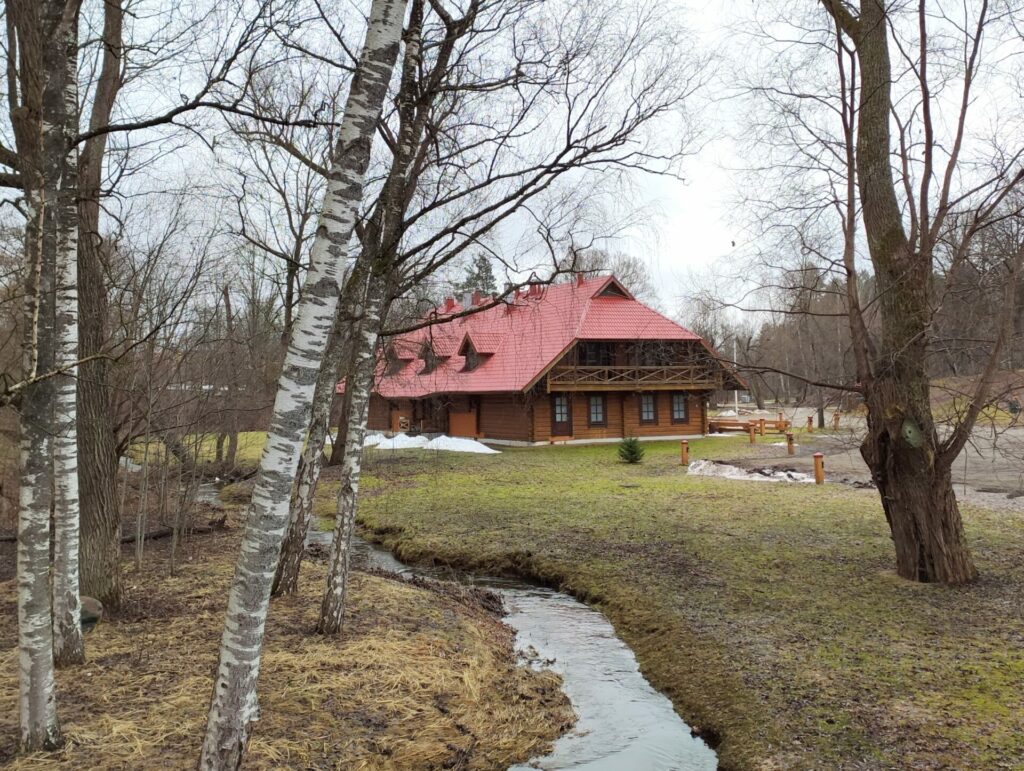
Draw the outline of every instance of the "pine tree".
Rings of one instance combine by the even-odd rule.
[[[640,463],[645,453],[645,451],[636,437],[624,437],[620,443],[618,449],[618,454],[621,460],[627,463],[633,464]]]
[[[478,291],[485,295],[493,295],[497,293],[497,286],[492,264],[486,254],[480,253],[474,257],[472,262],[466,269],[466,275],[464,280],[456,286],[456,290],[461,293]]]

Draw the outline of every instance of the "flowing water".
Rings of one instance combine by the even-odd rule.
[[[411,567],[395,559],[390,552],[356,537],[353,546],[355,565],[444,580],[459,580],[492,589],[501,595],[509,612],[504,621],[516,631],[516,648],[533,662],[542,662],[563,676],[563,687],[579,719],[574,727],[556,741],[551,752],[511,771],[531,769],[574,769],[592,771],[703,771],[717,768],[716,754],[700,740],[692,736],[689,728],[676,714],[669,700],[650,686],[640,672],[633,651],[619,639],[604,615],[566,594],[521,581],[453,573],[446,569]],[[311,532],[309,541],[329,545],[331,533]]]

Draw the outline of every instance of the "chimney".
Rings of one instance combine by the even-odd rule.
[[[483,299],[482,295],[480,291],[474,291],[472,295],[472,302],[473,306],[477,306],[481,305]]]
[[[469,308],[471,303],[472,298],[470,292],[464,292],[462,296],[462,309],[464,310]]]
[[[455,306],[455,301],[453,297],[445,297],[443,305],[443,312],[449,312],[453,310]]]
[[[585,280],[584,275],[582,271],[577,271],[575,277],[576,281],[575,282],[577,286],[582,286]]]

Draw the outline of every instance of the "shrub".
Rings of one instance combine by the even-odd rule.
[[[637,437],[624,437],[620,443],[618,449],[618,454],[620,459],[627,463],[633,464],[641,462],[645,452]]]

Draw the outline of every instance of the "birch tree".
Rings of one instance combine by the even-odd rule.
[[[74,419],[73,382],[63,381],[58,394],[56,367],[66,365],[75,352],[74,293],[73,264],[76,179],[74,164],[67,162],[75,133],[77,32],[79,8],[78,0],[9,0],[6,4],[11,52],[8,56],[9,94],[20,181],[25,197],[26,314],[23,341],[23,391],[20,405],[21,429],[21,461],[18,548],[18,598],[21,746],[26,751],[55,748],[62,743],[54,686],[54,621],[51,608],[50,567],[50,513],[55,486],[58,506],[78,505],[74,480],[55,477],[54,451],[61,456],[55,467],[63,474],[73,469],[73,432],[70,437],[72,461],[68,462],[68,438],[66,433],[54,443],[57,427],[54,414],[58,405]],[[77,606],[77,511],[57,510],[57,567],[66,574],[54,577],[61,594],[53,598],[61,615],[58,622],[59,655],[66,661],[81,656],[80,641],[68,627],[68,616]]]
[[[206,732],[199,764],[201,769],[233,769],[241,766],[252,722],[259,718],[256,688],[271,587],[289,511],[291,492],[302,443],[308,430],[312,395],[336,309],[348,245],[355,223],[374,136],[397,55],[406,9],[404,0],[372,0],[366,36],[340,128],[322,214],[312,248],[311,259],[279,383],[268,435],[254,489],[239,559],[229,595],[226,621]]]

